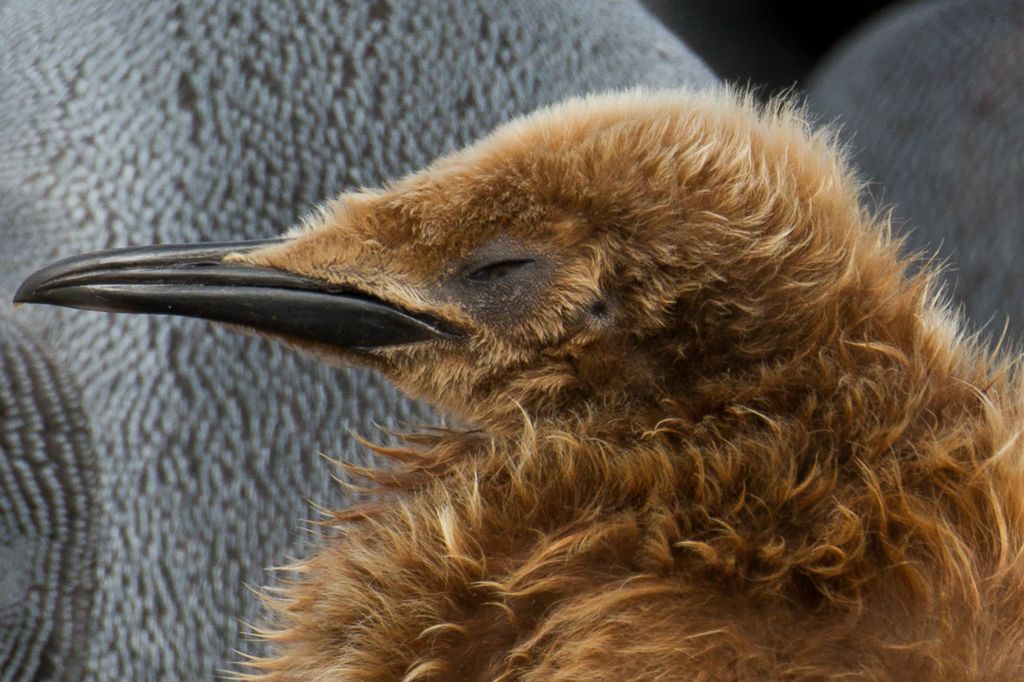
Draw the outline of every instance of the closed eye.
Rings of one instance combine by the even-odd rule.
[[[477,282],[494,282],[503,278],[518,269],[526,265],[533,263],[534,259],[512,259],[491,263],[478,268],[464,276],[468,279]]]

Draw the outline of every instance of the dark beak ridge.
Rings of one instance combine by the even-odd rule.
[[[255,330],[343,348],[363,349],[406,344],[459,335],[455,329],[434,317],[408,311],[365,293],[275,269],[227,263],[222,260],[230,253],[244,252],[285,240],[158,246],[109,250],[72,257],[48,265],[27,278],[15,294],[14,304],[41,303],[89,310],[186,316],[251,327]]]

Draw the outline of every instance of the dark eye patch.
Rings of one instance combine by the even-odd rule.
[[[477,282],[494,282],[503,278],[522,267],[533,263],[534,259],[524,258],[519,259],[512,259],[494,262],[477,268],[465,275],[466,279]]]
[[[528,244],[517,241],[505,236],[500,236],[477,246],[471,253],[464,256],[458,266],[441,285],[446,296],[481,322],[496,330],[510,327],[532,312],[545,297],[555,271],[556,262],[550,256]]]

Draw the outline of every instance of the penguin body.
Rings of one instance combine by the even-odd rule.
[[[1024,509],[1018,364],[965,335],[938,295],[928,266],[911,271],[884,219],[863,209],[858,183],[827,132],[814,132],[792,107],[761,107],[730,92],[627,93],[571,100],[510,123],[485,140],[384,188],[342,195],[279,242],[125,254],[61,263],[26,283],[19,299],[118,310],[186,314],[250,326],[333,362],[367,364],[465,426],[406,435],[397,446],[371,446],[387,461],[380,469],[349,468],[366,500],[328,515],[328,539],[273,590],[272,657],[250,662],[255,677],[278,680],[1017,679],[1024,675]]]

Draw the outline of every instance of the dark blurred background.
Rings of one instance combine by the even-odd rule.
[[[866,21],[889,8],[905,4],[894,0],[864,0],[860,2],[823,2],[812,0],[642,0],[642,4],[685,42],[725,81],[759,87],[765,95],[787,88],[804,85],[805,77],[829,50]]]

